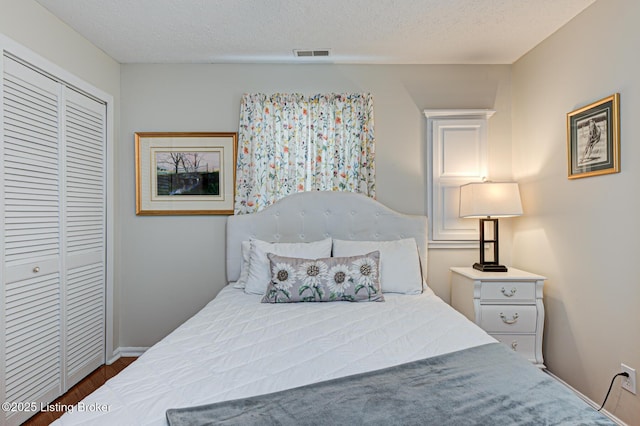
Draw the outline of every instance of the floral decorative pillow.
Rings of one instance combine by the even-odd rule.
[[[335,257],[315,259],[305,259],[280,256],[270,253],[268,257],[270,261],[271,280],[261,303],[320,302],[343,301],[384,301],[379,279],[379,261],[380,255],[378,250],[364,255],[345,257]]]

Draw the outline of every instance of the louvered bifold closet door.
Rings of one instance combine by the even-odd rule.
[[[66,359],[66,388],[71,387],[89,373],[104,363],[105,357],[105,206],[106,197],[105,188],[105,127],[106,109],[105,105],[68,88],[65,92],[65,225],[66,313],[65,317]]]
[[[61,301],[60,241],[61,237],[60,196],[59,102],[61,89],[59,84],[37,72],[7,57],[3,57],[3,132],[1,152],[3,172],[1,179],[2,195],[1,199],[3,272],[2,283],[2,345],[3,397],[5,402],[26,403],[48,403],[61,393],[62,384]],[[6,413],[8,424],[17,424],[33,413],[22,411]]]

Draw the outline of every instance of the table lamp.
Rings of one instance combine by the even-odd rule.
[[[459,216],[463,218],[479,218],[479,224],[480,238],[479,242],[480,252],[480,262],[473,264],[474,269],[489,272],[507,272],[507,267],[499,264],[499,245],[498,218],[505,217],[519,216],[523,214],[518,184],[514,182],[475,182],[460,186],[460,195]],[[485,261],[485,248],[487,244],[493,244],[493,261]],[[485,226],[489,223],[493,225],[493,238],[487,238]]]

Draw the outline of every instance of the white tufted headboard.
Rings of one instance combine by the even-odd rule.
[[[376,240],[383,241],[414,237],[418,245],[423,275],[426,280],[427,264],[427,217],[399,213],[364,195],[347,192],[319,191],[321,192],[304,192],[291,195],[257,213],[233,216],[227,218],[226,253],[227,277],[228,281],[235,281],[239,278],[241,265],[241,242],[253,238],[273,242],[309,242],[331,237],[335,239],[352,240]]]

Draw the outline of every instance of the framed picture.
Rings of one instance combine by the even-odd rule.
[[[237,137],[237,133],[170,133],[149,132],[135,134],[136,184],[136,215],[196,215],[233,214]]]
[[[567,114],[568,179],[572,179],[620,172],[620,129],[619,106],[619,93],[608,97],[576,110]]]

